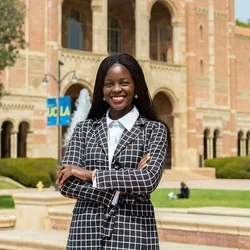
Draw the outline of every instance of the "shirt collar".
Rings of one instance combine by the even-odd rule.
[[[122,125],[124,127],[129,131],[130,131],[135,123],[139,116],[139,112],[135,105],[132,110],[128,113],[119,119],[118,120]],[[109,127],[109,125],[115,120],[110,119],[109,117],[109,113],[110,109],[108,109],[106,113],[107,126]]]

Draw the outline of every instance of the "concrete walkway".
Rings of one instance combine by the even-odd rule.
[[[236,249],[238,250],[238,248],[228,248],[216,247],[204,245],[200,246],[198,245],[188,244],[184,244],[168,242],[161,242],[160,246],[160,250],[236,250]]]
[[[184,182],[188,185],[189,189],[213,189],[232,190],[249,190],[250,192],[250,180],[248,179],[244,180],[240,179],[241,180],[231,179],[212,179],[208,180],[188,180]],[[159,188],[180,188],[180,181],[161,181],[158,187]]]

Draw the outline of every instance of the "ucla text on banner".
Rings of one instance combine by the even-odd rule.
[[[71,116],[71,105],[70,96],[59,97],[60,110],[59,125],[64,126],[69,125]],[[57,125],[57,114],[58,116],[57,109],[57,98],[48,98],[47,101],[47,125],[49,126],[53,126]]]

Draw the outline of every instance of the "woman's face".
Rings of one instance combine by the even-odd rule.
[[[103,93],[106,100],[110,107],[110,119],[116,120],[120,118],[130,112],[133,107],[133,101],[135,90],[134,83],[130,74],[126,67],[120,64],[114,64],[108,71],[104,80]]]

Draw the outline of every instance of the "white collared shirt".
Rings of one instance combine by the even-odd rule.
[[[134,106],[132,110],[124,116],[117,120],[113,120],[109,118],[109,109],[106,113],[107,126],[108,142],[108,149],[109,165],[109,169],[111,169],[111,165],[114,153],[117,146],[121,138],[124,129],[126,129],[129,131],[131,130],[139,116],[139,112],[138,109]],[[117,191],[113,199],[112,204],[113,205],[117,204],[119,196],[120,191]],[[93,187],[96,187],[96,179],[94,179],[93,183]]]
[[[109,169],[111,169],[111,164],[115,150],[119,142],[123,132],[125,128],[129,131],[131,130],[139,116],[139,113],[136,107],[134,106],[132,110],[124,116],[117,120],[113,120],[109,118],[109,109],[106,114],[108,134],[108,143],[109,165]]]

